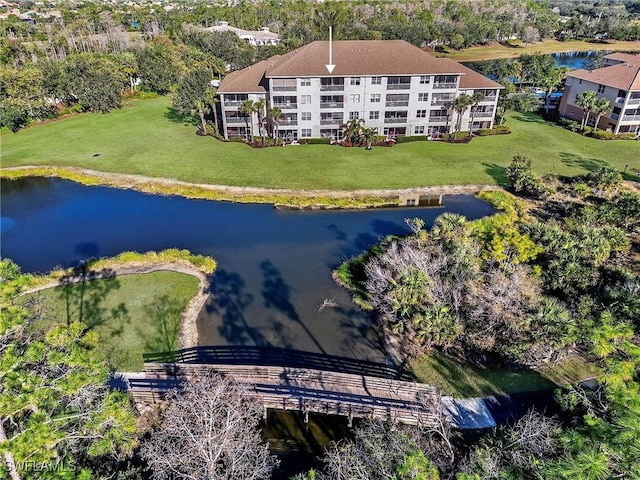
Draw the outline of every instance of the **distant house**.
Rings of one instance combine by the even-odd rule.
[[[325,65],[329,63],[329,43],[324,41],[316,41],[283,55],[278,55],[226,76],[218,89],[222,111],[223,131],[225,138],[233,136],[245,137],[259,131],[256,114],[252,118],[241,116],[238,108],[244,101],[265,99],[267,106],[281,108],[282,115],[277,124],[279,137],[294,140],[311,137],[342,139],[342,125],[349,120],[364,120],[366,126],[375,128],[379,134],[389,137],[420,135],[436,136],[454,130],[459,118],[452,106],[456,98],[463,94],[471,95],[480,91],[484,97],[476,107],[472,125],[470,108],[465,109],[460,120],[461,130],[492,128],[501,85],[450,59],[436,57],[402,40],[370,40],[366,41],[333,41],[332,58],[335,67],[330,74]]]
[[[256,46],[261,46],[276,45],[280,43],[280,39],[279,35],[270,31],[269,27],[264,27],[260,30],[256,31],[245,30],[235,27],[229,25],[228,22],[222,21],[217,23],[217,25],[203,29],[206,31],[213,32],[224,32],[229,31],[235,33],[240,38],[244,40],[251,45]]]
[[[596,91],[599,98],[607,98],[612,106],[611,110],[601,117],[598,128],[609,130],[613,133],[640,133],[640,54],[613,53],[604,57],[606,66],[591,71],[582,69],[571,71],[567,74],[566,84],[559,110],[561,115],[576,120],[582,120],[584,110],[576,105],[577,98],[585,91]]]

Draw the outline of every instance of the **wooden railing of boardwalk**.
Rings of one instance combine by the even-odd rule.
[[[196,371],[212,370],[218,373],[232,376],[235,380],[248,386],[249,391],[260,399],[265,409],[294,410],[303,412],[306,418],[310,412],[344,416],[350,418],[369,418],[409,424],[432,424],[440,419],[437,407],[439,396],[433,387],[405,379],[406,375],[391,367],[382,364],[281,349],[263,349],[255,347],[242,347],[244,353],[233,351],[234,347],[198,347],[201,351],[181,351],[163,355],[149,355],[145,357],[145,378],[129,378],[129,387],[136,401],[153,403],[161,401],[169,390],[177,388]],[[265,365],[259,363],[274,363],[280,360],[284,365]],[[301,367],[302,363],[310,366]]]

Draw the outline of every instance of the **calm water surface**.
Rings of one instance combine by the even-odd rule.
[[[219,267],[211,282],[211,295],[199,318],[201,344],[275,346],[359,358],[364,360],[385,361],[378,340],[371,329],[369,316],[354,307],[347,292],[335,285],[330,276],[332,270],[345,259],[359,253],[386,235],[409,233],[403,218],[420,216],[429,225],[444,211],[459,213],[471,219],[491,214],[493,210],[489,205],[468,195],[444,196],[444,208],[387,209],[363,211],[280,211],[269,205],[240,204],[148,195],[139,192],[98,187],[88,187],[58,179],[31,178],[15,181],[1,180],[2,241],[0,251],[3,258],[11,258],[27,272],[44,272],[58,266],[72,266],[89,257],[114,255],[127,250],[145,251],[179,248],[216,257]],[[318,311],[319,304],[328,297],[338,306]]]

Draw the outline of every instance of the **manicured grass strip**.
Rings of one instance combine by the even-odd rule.
[[[564,385],[595,376],[597,372],[596,368],[581,357],[570,358],[558,363],[537,370],[523,370],[513,371],[505,369],[491,368],[483,368],[442,355],[425,356],[413,361],[410,366],[413,372],[422,382],[437,386],[445,394],[457,397],[480,397],[498,394],[509,394],[519,392],[534,391]]]
[[[126,275],[51,288],[25,295],[25,301],[39,299],[42,310],[41,320],[35,327],[47,328],[54,323],[65,323],[69,320],[81,320],[98,333],[99,339],[97,350],[108,360],[110,368],[119,371],[139,371],[143,369],[142,353],[147,352],[160,352],[177,348],[181,314],[198,289],[198,279],[190,275],[174,272],[160,271],[141,275]]]
[[[583,52],[588,51],[610,50],[611,51],[640,51],[640,42],[636,41],[609,41],[605,43],[599,43],[577,40],[560,41],[551,39],[544,39],[544,41],[526,45],[522,42],[518,40],[511,41],[509,45],[498,44],[498,43],[480,46],[475,46],[460,50],[448,49],[444,56],[448,57],[460,62],[476,61],[505,58],[514,58],[523,54],[541,53],[546,54],[579,51]]]
[[[475,138],[470,144],[450,144],[439,142],[413,142],[389,147],[376,147],[372,150],[324,145],[306,145],[256,149],[237,143],[223,143],[212,138],[195,136],[196,126],[172,122],[165,116],[170,102],[166,97],[135,101],[132,106],[107,114],[84,114],[37,126],[12,134],[2,135],[2,166],[45,165],[80,167],[98,171],[141,175],[158,178],[174,178],[188,183],[307,190],[396,189],[440,185],[481,185],[506,183],[504,168],[516,154],[523,154],[531,157],[536,174],[552,173],[574,175],[609,162],[620,170],[636,161],[640,145],[633,141],[601,141],[581,136],[558,127],[548,125],[535,115],[511,114],[507,123],[513,133],[508,135]]]

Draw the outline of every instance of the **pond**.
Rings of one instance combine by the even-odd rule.
[[[0,255],[15,261],[26,272],[45,272],[57,266],[73,266],[90,257],[111,256],[127,250],[143,251],[179,248],[215,257],[219,266],[211,282],[210,297],[198,320],[201,344],[274,346],[375,361],[385,361],[379,342],[370,327],[370,316],[354,306],[348,293],[333,282],[331,272],[339,264],[390,234],[405,234],[410,232],[404,223],[406,217],[420,217],[430,226],[438,215],[446,211],[461,214],[471,219],[492,214],[492,207],[470,195],[444,196],[444,207],[379,209],[363,211],[303,211],[279,210],[264,204],[239,204],[143,194],[136,191],[84,186],[59,179],[30,178],[13,181],[1,180],[2,230]],[[334,306],[322,309],[318,306],[327,298]]]

